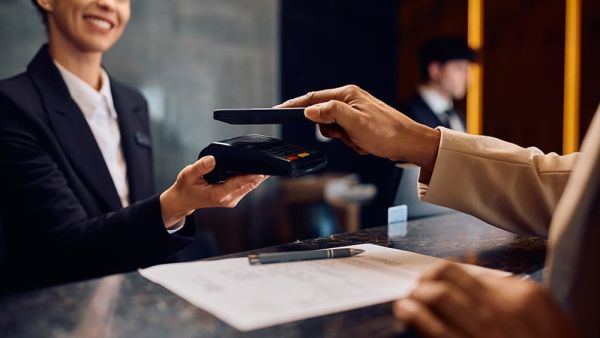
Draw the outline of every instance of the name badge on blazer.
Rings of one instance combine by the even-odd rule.
[[[146,134],[141,132],[136,132],[134,135],[135,142],[139,145],[143,147],[149,148],[153,148],[152,147],[151,141],[149,135]]]

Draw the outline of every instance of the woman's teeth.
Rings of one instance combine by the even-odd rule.
[[[99,28],[106,30],[108,30],[112,28],[112,24],[110,22],[100,19],[89,17],[87,17],[86,20]]]

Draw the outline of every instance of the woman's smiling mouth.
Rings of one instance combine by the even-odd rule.
[[[112,29],[115,25],[113,23],[106,19],[95,16],[91,16],[87,15],[89,16],[84,16],[84,19],[95,27],[99,29],[104,31],[108,31]]]

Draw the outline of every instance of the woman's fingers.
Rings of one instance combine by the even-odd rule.
[[[178,176],[178,180],[182,179],[188,184],[195,182],[204,175],[210,172],[214,169],[216,165],[216,161],[213,155],[205,156],[199,159],[195,162],[187,166],[180,172]]]
[[[224,183],[210,186],[212,199],[216,206],[230,208],[235,207],[240,200],[248,193],[256,188],[261,183],[268,178],[268,176],[262,175],[244,175],[234,177],[228,180]]]
[[[240,200],[246,196],[249,193],[258,187],[267,177],[265,177],[265,178],[258,182],[248,184],[236,191],[231,194],[231,201],[234,207],[238,204]]]
[[[224,193],[232,193],[237,191],[245,187],[246,185],[254,183],[258,184],[264,180],[265,176],[263,175],[239,175],[241,176],[236,176],[227,180],[226,182],[219,186]]]

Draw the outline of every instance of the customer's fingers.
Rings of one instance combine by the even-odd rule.
[[[422,282],[411,293],[410,298],[426,305],[427,307],[443,317],[445,322],[451,326],[462,330],[469,333],[481,331],[480,323],[474,314],[468,316],[464,314],[474,311],[475,305],[470,298],[463,290],[445,282]]]
[[[394,303],[393,310],[396,317],[407,322],[416,328],[424,337],[441,338],[452,338],[459,337],[459,335],[455,333],[441,320],[423,304],[411,299],[400,299]]]
[[[343,128],[336,124],[319,124],[319,128],[322,135],[329,138],[334,138],[339,140],[347,146],[351,148],[361,155],[366,155],[369,153],[354,143],[350,138]]]
[[[320,103],[326,102],[332,100],[343,100],[346,91],[348,86],[347,86],[317,91],[310,92],[304,95],[288,100],[283,103],[279,105],[275,106],[275,108],[305,107]]]
[[[346,132],[339,125],[335,124],[320,124],[318,125],[320,133],[324,136],[328,138],[332,138],[341,139],[347,136]]]
[[[331,100],[324,103],[320,103],[306,108],[304,113],[307,118],[315,123],[328,124],[336,123],[345,130],[350,127],[357,127],[356,120],[360,113],[349,105],[341,101],[335,100]]]
[[[465,291],[467,295],[471,295],[474,301],[477,301],[481,292],[484,287],[483,283],[476,277],[455,263],[443,263],[443,264],[431,270],[424,273],[421,278],[421,281],[445,281]]]

